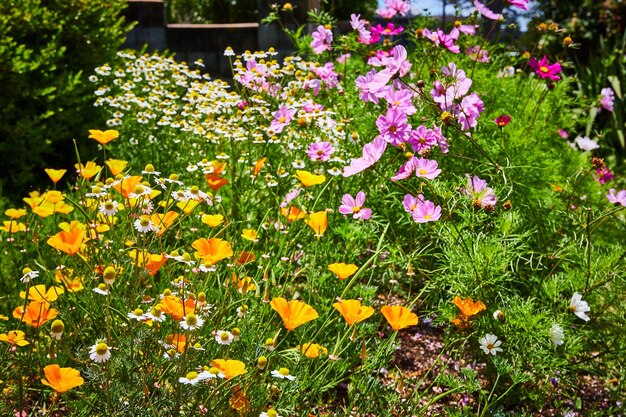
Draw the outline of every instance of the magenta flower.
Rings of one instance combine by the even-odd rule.
[[[474,5],[479,13],[485,17],[485,18],[493,20],[503,20],[504,16],[502,14],[496,13],[494,12],[485,5],[478,1],[479,0],[474,0]]]
[[[467,174],[467,183],[466,188],[464,191],[472,200],[472,204],[477,208],[482,208],[486,210],[494,210],[497,200],[493,189],[487,186],[487,182],[475,175],[471,178]]]
[[[310,45],[313,50],[316,54],[320,54],[324,51],[332,49],[331,45],[333,38],[332,31],[326,28],[322,25],[319,25],[316,31],[312,33],[313,40]]]
[[[270,128],[273,132],[277,133],[281,133],[284,127],[289,124],[296,112],[295,110],[290,110],[285,106],[281,106],[277,112],[273,113],[274,119],[271,123]]]
[[[430,151],[431,147],[437,145],[437,137],[434,131],[422,125],[415,129],[411,132],[411,136],[409,142],[415,152],[421,154],[425,152]]]
[[[329,160],[331,155],[335,150],[332,145],[328,142],[313,142],[309,147],[307,151],[307,155],[311,160],[316,161],[322,161],[324,162]]]
[[[379,24],[370,28],[371,32],[373,35],[391,36],[396,35],[402,32],[405,29],[401,26],[396,27],[394,23],[388,22],[385,28],[380,24]]]
[[[396,75],[403,78],[409,71],[412,64],[407,59],[408,54],[405,48],[401,45],[397,45],[391,50],[391,55],[384,60],[384,64],[386,68],[377,73],[371,83],[370,88],[377,91],[383,87]]]
[[[394,146],[397,146],[405,142],[409,139],[411,132],[411,127],[407,122],[407,115],[396,108],[389,108],[385,115],[380,115],[376,122],[381,137]]]
[[[615,190],[616,189],[611,188],[606,196],[609,202],[614,204],[616,205],[620,205],[626,207],[626,190],[620,190],[616,195]]]
[[[459,53],[460,51],[459,47],[453,43],[458,39],[459,34],[459,30],[455,28],[451,30],[450,34],[447,34],[438,28],[435,32],[431,32],[430,30],[426,29],[423,30],[423,35],[430,40],[437,46],[443,46],[451,52],[455,53]]]
[[[354,199],[350,194],[345,194],[342,198],[342,204],[338,210],[341,214],[348,215],[352,215],[354,219],[361,219],[366,220],[370,219],[372,213],[371,209],[363,207],[366,199],[366,195],[363,191],[359,191]]]
[[[441,216],[441,207],[436,205],[432,202],[428,200],[424,200],[423,202],[419,203],[416,209],[412,213],[413,220],[418,223],[423,223],[437,221]]]
[[[381,89],[373,85],[374,78],[377,72],[373,69],[366,74],[358,77],[355,81],[355,85],[360,91],[359,98],[365,102],[369,101],[378,104],[379,100],[378,94]]]
[[[422,158],[411,157],[400,169],[396,175],[390,179],[393,181],[409,178],[414,173],[416,177],[428,179],[434,179],[441,173],[441,169],[438,169],[438,165],[436,161]]]
[[[498,126],[502,128],[506,126],[510,123],[511,117],[508,115],[501,115],[494,119],[494,121],[496,124]]]
[[[408,1],[406,0],[385,0],[385,4],[387,8],[394,10],[395,12],[401,16],[405,16],[410,10],[410,5]]]
[[[462,130],[469,130],[477,125],[477,120],[482,112],[484,111],[484,104],[480,98],[476,93],[472,93],[462,99],[460,107],[462,111],[457,114],[457,118],[460,124]]]
[[[609,87],[601,89],[601,94],[600,101],[601,107],[610,112],[613,112],[614,108],[614,99],[615,99],[613,90]]]
[[[531,68],[535,70],[535,73],[539,75],[543,79],[549,79],[553,81],[557,81],[561,79],[557,74],[561,73],[562,69],[560,64],[558,62],[554,64],[549,64],[546,56],[543,57],[539,62],[533,57],[529,60],[528,64]]]
[[[606,166],[602,166],[602,167],[596,170],[596,175],[598,182],[603,185],[615,178],[614,177],[614,175]]]
[[[507,4],[508,2],[510,5],[524,10],[528,10],[528,0],[507,0]]]
[[[356,174],[374,165],[382,156],[386,148],[387,144],[381,137],[376,137],[372,143],[369,143],[364,146],[362,152],[363,156],[360,158],[352,159],[349,166],[344,167],[343,176],[348,177]]]

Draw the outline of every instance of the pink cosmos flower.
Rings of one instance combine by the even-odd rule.
[[[467,174],[467,184],[464,192],[471,198],[473,206],[477,208],[482,208],[489,211],[494,209],[497,201],[495,194],[492,188],[488,187],[486,181],[481,179],[475,175],[471,178]]]
[[[567,131],[563,129],[558,129],[558,133],[563,139],[567,139],[569,135]]]
[[[380,90],[380,87],[375,87],[373,83],[375,75],[377,73],[375,69],[373,69],[366,74],[358,77],[355,81],[355,85],[360,91],[359,98],[365,102],[369,101],[378,104],[379,100],[378,94]]]
[[[437,221],[441,216],[441,206],[436,206],[432,201],[426,200],[416,206],[417,207],[412,213],[413,220],[418,223],[423,223]]]
[[[480,26],[476,25],[465,25],[460,21],[458,20],[454,22],[454,27],[462,33],[472,35],[474,35],[476,31],[476,29]]]
[[[487,49],[482,49],[480,45],[473,46],[468,46],[466,50],[466,55],[473,61],[481,62],[482,63],[489,62],[489,57]]]
[[[360,14],[351,14],[350,20],[352,28],[358,32],[359,36],[359,42],[365,44],[369,44],[372,38],[371,33],[366,27],[367,21],[360,18]]]
[[[389,108],[385,115],[380,115],[376,122],[381,137],[395,147],[408,140],[411,132],[411,127],[407,122],[407,115],[398,109],[396,108]]]
[[[479,13],[483,15],[485,18],[493,20],[503,20],[504,16],[502,14],[496,13],[494,12],[485,5],[478,1],[479,0],[474,0],[474,5]]]
[[[512,118],[508,115],[501,115],[494,119],[494,121],[496,124],[498,126],[502,128],[506,126],[510,123],[511,119]]]
[[[290,110],[285,106],[281,106],[278,111],[274,112],[274,119],[271,123],[270,128],[273,132],[277,133],[281,133],[284,127],[289,124],[296,112],[296,110]]]
[[[324,51],[332,49],[331,45],[333,38],[332,31],[326,28],[322,25],[319,25],[316,31],[312,33],[313,40],[310,45],[313,50],[316,54],[320,54]]]
[[[381,18],[386,19],[392,19],[397,13],[395,9],[384,7],[386,8],[377,8],[376,12]]]
[[[609,202],[614,204],[616,205],[620,205],[626,207],[626,190],[621,190],[616,194],[614,188],[611,188],[606,196]]]
[[[459,33],[458,29],[454,28],[449,34],[447,34],[439,28],[434,32],[424,28],[423,32],[424,36],[430,40],[438,46],[443,46],[451,52],[456,53],[460,52],[459,46],[454,44],[454,41],[458,39]]]
[[[457,119],[461,125],[461,130],[469,130],[477,125],[477,120],[482,112],[484,111],[484,104],[480,98],[476,93],[472,93],[462,99],[460,107],[461,111],[457,115]]]
[[[335,150],[330,142],[313,142],[309,147],[307,151],[307,155],[311,160],[316,161],[329,161],[330,157]]]
[[[405,16],[410,10],[410,5],[408,1],[406,0],[385,0],[385,4],[387,8],[393,10],[398,14],[401,16]]]
[[[419,205],[420,204],[424,202],[423,195],[420,194],[416,197],[413,196],[409,194],[406,194],[403,199],[403,206],[406,212],[412,213],[416,210]]]
[[[285,201],[284,201],[280,203],[280,207],[285,208],[283,207],[288,207],[289,203],[293,200],[298,197],[302,190],[302,188],[296,188],[291,191],[287,193],[285,197]]]
[[[415,152],[421,154],[430,151],[431,147],[437,145],[437,138],[433,130],[429,129],[422,125],[415,129],[411,132],[411,136],[409,141],[414,151]]]
[[[363,156],[360,158],[352,159],[349,166],[344,167],[343,176],[348,177],[356,174],[374,165],[382,156],[387,146],[387,142],[379,136],[375,138],[373,142],[366,144],[363,148],[362,152]]]
[[[416,112],[416,108],[412,105],[413,94],[412,90],[406,88],[398,90],[394,89],[393,87],[389,87],[384,97],[388,104],[390,108],[394,108],[400,111],[408,116],[413,114]]]
[[[380,23],[370,28],[371,33],[374,35],[390,36],[396,35],[403,32],[404,28],[401,26],[396,27],[394,23],[390,22],[384,28]]]
[[[409,178],[414,173],[416,177],[428,179],[434,179],[441,173],[441,169],[438,169],[438,165],[436,161],[423,158],[411,157],[400,169],[396,175],[390,179],[393,181]]]
[[[610,112],[613,112],[614,108],[614,99],[615,99],[613,90],[609,87],[601,89],[601,96],[600,101],[601,107]]]
[[[363,207],[366,199],[366,195],[363,191],[359,191],[354,199],[350,194],[345,194],[342,198],[342,204],[338,210],[341,214],[348,215],[353,215],[353,219],[361,219],[366,220],[370,219],[372,213],[371,209]]]
[[[406,49],[401,45],[396,45],[391,52],[391,56],[387,57],[383,64],[387,67],[386,68],[377,73],[371,83],[369,88],[378,92],[383,87],[396,75],[403,78],[409,71],[412,64],[407,59],[408,55]]]
[[[528,0],[507,0],[507,1],[510,5],[524,10],[528,10]]]
[[[557,81],[561,79],[558,75],[562,70],[560,63],[550,64],[549,63],[546,56],[544,56],[539,62],[533,57],[529,60],[528,65],[543,79],[547,78],[553,81]]]

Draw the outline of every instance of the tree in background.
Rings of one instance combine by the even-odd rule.
[[[93,88],[88,78],[96,66],[113,61],[130,27],[120,15],[127,1],[123,0],[3,0],[0,4],[0,83],[2,90],[0,97],[0,180],[5,196],[23,196],[26,191],[25,186],[43,178],[44,167],[68,167],[75,159],[72,140],[86,137],[89,128],[102,128],[103,121],[93,109]]]

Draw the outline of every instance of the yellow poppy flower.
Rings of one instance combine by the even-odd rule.
[[[321,211],[319,212],[311,213],[308,220],[305,220],[306,224],[308,224],[314,231],[315,235],[318,239],[322,237],[326,230],[328,225],[327,212],[325,211]]]
[[[295,176],[299,179],[303,186],[308,187],[315,185],[322,184],[325,180],[325,175],[316,175],[304,170],[297,170]]]
[[[333,263],[328,266],[328,269],[336,275],[339,280],[344,280],[353,275],[359,268],[355,264],[337,263]]]
[[[100,143],[100,144],[105,145],[111,141],[119,137],[119,132],[115,130],[110,129],[105,131],[97,130],[89,130],[89,138],[93,139]]]

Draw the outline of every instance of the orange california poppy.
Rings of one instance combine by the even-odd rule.
[[[160,301],[158,305],[163,313],[170,315],[174,320],[178,321],[182,320],[185,315],[194,311],[190,311],[185,304],[184,306],[182,299],[176,296],[172,295],[168,295],[163,297]]]
[[[180,353],[184,352],[185,349],[187,344],[187,339],[185,335],[183,334],[169,334],[166,338],[166,344],[176,347],[174,348]]]
[[[47,168],[44,170],[54,184],[57,184],[67,171],[66,169],[55,169]]]
[[[463,299],[458,296],[455,296],[452,301],[459,309],[462,315],[468,318],[486,309],[485,304],[480,301],[474,302],[472,298],[470,297]]]
[[[119,137],[119,132],[115,130],[108,130],[104,131],[96,130],[89,130],[89,138],[93,139],[100,143],[100,144],[105,145],[111,141]]]
[[[304,170],[296,170],[296,174],[295,176],[299,179],[303,186],[308,187],[315,185],[322,184],[325,180],[325,175],[316,175]]]
[[[299,300],[292,300],[288,302],[283,297],[273,298],[270,304],[272,309],[276,310],[283,321],[285,327],[289,330],[293,330],[303,324],[318,318],[319,316],[316,310],[311,306]]]
[[[118,182],[114,183],[113,188],[122,194],[123,198],[128,198],[130,194],[134,192],[137,185],[141,183],[142,179],[142,176],[132,176],[123,179]]]
[[[235,261],[237,265],[244,265],[255,261],[256,257],[254,253],[249,251],[242,251],[237,253],[237,257]]]
[[[253,172],[253,176],[258,176],[264,165],[268,158],[264,157],[260,159],[254,164]]]
[[[30,287],[28,291],[28,301],[45,301],[51,303],[57,299],[59,295],[64,294],[64,289],[59,287],[52,286],[48,290],[44,284],[38,284]],[[21,291],[19,295],[22,299],[26,297],[26,291]]]
[[[166,254],[156,254],[140,252],[134,249],[130,251],[129,250],[128,254],[131,258],[135,260],[135,265],[143,268],[147,271],[150,276],[154,276],[162,266],[167,260]]]
[[[327,213],[325,210],[309,214],[309,219],[304,221],[314,230],[315,235],[318,239],[322,237],[328,226],[328,222]]]
[[[247,373],[247,371],[243,362],[236,360],[232,360],[216,359],[211,362],[211,366],[216,368],[223,374],[225,379],[231,379],[237,376]]]
[[[333,263],[328,266],[328,269],[336,275],[338,279],[343,280],[353,275],[359,268],[355,264],[337,263]]]
[[[99,173],[102,167],[97,165],[94,161],[89,161],[83,165],[82,163],[74,165],[78,172],[81,176],[88,180],[95,176],[95,175]]]
[[[3,221],[3,226],[2,230],[11,234],[19,232],[25,232],[26,230],[26,225],[23,223],[12,220],[10,221]]]
[[[57,392],[62,393],[68,390],[81,385],[84,383],[84,379],[80,376],[80,372],[78,370],[68,367],[61,368],[60,366],[56,364],[45,366],[44,371],[46,378],[41,380],[43,384],[52,388]]]
[[[152,223],[158,227],[157,235],[160,236],[164,234],[167,230],[174,222],[178,218],[179,214],[174,211],[169,211],[165,214],[159,213],[155,213],[151,215],[151,219]]]
[[[317,358],[323,354],[327,354],[328,350],[324,346],[314,343],[305,343],[297,347],[299,351],[309,358]]]
[[[47,240],[47,244],[69,255],[74,255],[79,251],[81,247],[88,239],[86,235],[86,231],[83,229],[72,229],[68,231],[64,230],[51,237]]]
[[[233,389],[233,394],[229,400],[229,404],[233,409],[237,410],[240,415],[248,415],[250,408],[250,403],[248,395],[245,392],[238,384]]]
[[[294,206],[290,206],[289,208],[281,208],[280,211],[283,216],[287,217],[288,222],[292,222],[296,220],[302,219],[306,217],[306,212]]]
[[[211,238],[209,239],[201,238],[196,240],[192,243],[192,247],[197,250],[194,255],[206,264],[213,265],[218,262],[233,255],[233,250],[228,242],[219,238]]]
[[[117,176],[119,174],[123,173],[124,169],[125,169],[128,163],[128,161],[112,159],[109,159],[105,162],[110,172],[113,177]]]
[[[12,219],[17,219],[22,217],[26,215],[27,211],[24,209],[20,209],[10,208],[5,211],[5,215],[6,215]]]
[[[356,323],[358,323],[368,318],[373,315],[374,311],[373,307],[367,306],[362,306],[360,301],[352,299],[350,300],[342,300],[333,304],[333,307],[340,312],[340,313],[346,321],[349,326],[351,326]]]
[[[11,345],[21,346],[25,346],[30,343],[25,339],[25,332],[18,330],[13,330],[4,334],[0,334],[0,340],[7,343]]]
[[[213,192],[218,190],[229,183],[230,182],[217,174],[213,173],[214,174],[205,174],[205,176],[207,183]]]
[[[45,301],[32,301],[26,306],[25,310],[23,306],[16,307],[13,312],[13,317],[20,320],[33,327],[38,328],[40,327],[50,320],[56,318],[58,314],[57,310],[53,308],[49,308],[50,304]]]
[[[417,315],[407,308],[403,306],[384,306],[381,308],[381,312],[393,330],[400,330],[418,323],[418,319]]]

